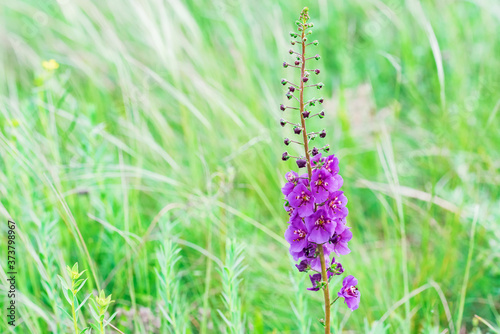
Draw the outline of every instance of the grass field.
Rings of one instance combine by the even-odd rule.
[[[65,266],[78,262],[87,280],[80,298],[101,288],[115,300],[107,313],[117,313],[111,323],[125,333],[321,333],[322,293],[307,291],[309,278],[295,270],[283,237],[287,219],[280,190],[285,172],[296,167],[293,162],[281,162],[282,138],[290,134],[278,124],[284,97],[280,79],[291,72],[280,65],[289,58],[289,34],[303,6],[309,6],[318,48],[327,116],[312,126],[329,130],[326,141],[339,158],[354,239],[350,244],[353,253],[341,258],[345,268],[358,278],[362,304],[353,313],[342,303],[334,303],[332,323],[336,333],[499,333],[500,328],[500,4],[495,0],[443,1],[354,0],[316,1],[155,0],[143,1],[4,1],[0,11],[0,122],[1,310],[7,308],[7,217],[17,223],[16,249],[18,326],[12,329],[4,315],[0,320],[0,333],[72,333],[73,323],[62,313],[69,310],[57,275],[66,275]],[[91,322],[88,306],[81,309],[80,328]],[[55,58],[60,68],[47,71],[41,62]],[[339,290],[340,278],[332,280],[332,294]]]

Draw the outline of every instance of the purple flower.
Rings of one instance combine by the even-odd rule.
[[[318,291],[320,288],[319,284],[322,280],[321,274],[319,273],[311,275],[310,274],[310,279],[313,286],[313,287],[307,289],[307,290],[314,291]],[[327,274],[328,280],[332,275],[329,271]]]
[[[334,175],[336,175],[339,171],[339,161],[337,157],[334,156],[336,155],[330,155],[325,159],[324,168]]]
[[[290,251],[296,252],[302,250],[307,244],[307,231],[305,226],[303,222],[299,219],[291,223],[285,233],[285,237],[286,241],[290,244]]]
[[[298,159],[297,158],[296,163],[298,167],[298,168],[302,168],[306,167],[307,163],[308,162],[304,159]]]
[[[322,268],[321,267],[321,260],[320,256],[316,256],[316,257],[310,260],[310,265],[312,270],[314,270],[318,272],[321,272]],[[329,257],[330,251],[328,248],[324,247],[324,257],[325,263],[328,263],[329,261]]]
[[[356,286],[358,282],[354,276],[350,275],[343,279],[343,285],[341,289],[338,293],[338,296],[344,298],[346,303],[348,307],[352,312],[358,308],[360,300],[360,293]],[[312,277],[311,280],[312,282]]]
[[[295,186],[297,183],[298,175],[296,172],[292,171],[289,171],[285,176],[288,182],[282,187],[282,193],[286,196],[290,194],[293,190]]]
[[[312,214],[314,209],[314,198],[312,193],[307,189],[305,185],[299,183],[288,196],[287,198],[290,204],[297,209],[298,214],[302,217],[306,217]]]
[[[341,223],[337,223],[337,226],[344,230],[341,232],[336,231],[334,234],[329,240],[330,243],[328,248],[332,249],[336,254],[342,255],[346,255],[351,252],[347,244],[352,238],[352,233],[348,227],[346,227]]]
[[[309,241],[319,244],[322,244],[328,241],[333,234],[335,230],[336,226],[336,222],[332,219],[324,209],[320,209],[305,219],[307,229],[309,233]]]
[[[343,218],[347,216],[349,210],[345,206],[347,203],[347,198],[344,196],[343,191],[336,191],[331,193],[325,204],[326,208],[330,214],[334,219],[339,218]]]
[[[299,271],[300,272],[306,272],[309,268],[309,261],[307,260],[302,260],[300,263],[295,265]]]
[[[324,202],[328,197],[330,191],[336,190],[337,184],[335,180],[329,172],[322,168],[320,169],[316,169],[313,173],[311,180],[311,189],[313,193],[318,204]]]
[[[312,168],[313,168],[317,167],[323,163],[325,159],[323,158],[321,153],[320,153],[312,157],[311,160],[311,164]]]
[[[329,270],[334,275],[341,275],[344,271],[342,264],[339,262],[335,262],[335,258],[333,256],[332,259]]]

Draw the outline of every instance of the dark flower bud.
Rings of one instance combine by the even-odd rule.
[[[281,82],[282,85],[286,85],[288,81],[286,79],[282,79]]]
[[[292,141],[288,138],[285,138],[284,140],[284,144],[288,146],[291,142]]]
[[[284,161],[286,161],[291,157],[287,154],[289,153],[285,151],[282,155],[282,160]]]
[[[312,156],[317,156],[315,155],[319,154],[319,152],[318,148],[314,147],[313,148],[311,151]]]
[[[308,262],[306,260],[302,260],[300,263],[295,265],[299,271],[300,272],[306,272],[308,270],[309,266]]]
[[[296,43],[296,41],[291,41],[291,45],[295,45]]]
[[[280,108],[281,111],[285,111],[286,108],[284,104],[282,104],[281,103]]]
[[[293,129],[295,134],[300,134],[302,130],[302,128],[297,126],[296,125]]]
[[[286,97],[290,100],[293,96],[289,91],[286,95]]]
[[[326,136],[326,131],[324,130],[322,130],[319,135],[321,139],[322,138],[325,138]]]
[[[321,104],[325,101],[323,100],[325,99],[321,98],[317,101]]]
[[[317,46],[319,44],[318,40],[314,40],[316,41],[313,41],[313,45]]]
[[[316,54],[314,58],[317,60],[319,60],[321,58],[319,54]]]
[[[315,69],[314,71],[317,76],[320,72],[320,70],[319,69]]]
[[[295,91],[295,87],[291,86],[289,87],[289,91],[293,93]]]
[[[296,60],[295,63],[296,66],[300,65],[300,61],[298,60]]]
[[[306,42],[307,40],[306,36],[305,38],[304,36],[303,41]]]
[[[286,68],[287,68],[289,64],[287,62],[283,62],[283,67]]]
[[[284,119],[280,119],[280,124],[283,128],[286,124],[286,121]]]
[[[294,52],[293,49],[290,49],[289,52],[291,54],[295,53]]]
[[[302,113],[302,114],[304,118],[308,118],[310,114],[310,112],[306,110]]]
[[[310,101],[309,104],[309,106],[315,106],[315,101]]]
[[[317,84],[317,89],[319,89],[323,88],[324,84],[321,82]]]
[[[306,160],[304,159],[297,159],[296,161],[298,168],[302,168],[306,166],[307,164]]]
[[[329,152],[330,149],[329,145],[325,145],[327,146],[323,147],[324,152]]]
[[[304,83],[308,81],[309,79],[307,77],[303,77],[302,79]]]
[[[323,109],[319,114],[319,116],[318,114],[319,118],[324,118],[325,117],[325,113]]]

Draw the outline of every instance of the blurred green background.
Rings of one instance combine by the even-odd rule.
[[[293,69],[282,69],[282,61],[291,61],[289,35],[303,6],[309,7],[318,54],[327,117],[311,122],[310,129],[326,129],[331,151],[339,156],[353,234],[352,253],[340,259],[348,272],[360,279],[361,307],[353,313],[340,301],[333,306],[333,329],[347,333],[494,333],[500,327],[500,112],[500,5],[496,0],[444,1],[391,0],[279,1],[188,0],[110,1],[3,1],[0,16],[0,213],[4,222],[10,216],[17,222],[18,302],[21,323],[14,331],[0,318],[1,333],[70,333],[72,325],[59,308],[67,309],[57,275],[65,275],[64,266],[78,261],[88,277],[84,296],[101,287],[116,300],[109,313],[119,312],[111,323],[125,333],[321,333],[322,293],[307,291],[309,277],[295,270],[283,238],[287,219],[280,190],[285,172],[296,167],[292,161],[282,162],[283,144],[291,129],[278,124],[284,91],[279,79],[297,77]],[[7,300],[5,296],[6,273],[1,269],[2,310]],[[6,254],[7,227],[1,223],[2,254]],[[54,58],[60,66],[50,71],[41,64]],[[83,328],[90,313],[84,307],[80,322]],[[340,288],[340,278],[332,280],[332,294]],[[0,261],[5,269],[6,255]]]

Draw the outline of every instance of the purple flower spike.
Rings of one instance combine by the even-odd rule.
[[[296,221],[289,225],[289,226],[285,233],[285,237],[286,241],[290,244],[290,251],[294,252],[301,251],[307,244],[307,231],[305,226],[301,219]]]
[[[320,209],[310,216],[305,218],[307,228],[309,233],[309,241],[313,242],[317,244],[322,244],[326,242],[330,239],[334,232],[336,227],[336,223],[328,214],[324,209]]]
[[[312,193],[308,190],[306,186],[302,184],[298,184],[294,189],[288,196],[287,198],[291,206],[297,209],[297,211],[300,217],[306,217],[310,215],[314,212],[314,198]]]
[[[338,296],[345,299],[345,303],[347,304],[348,308],[352,311],[356,310],[359,306],[360,298],[360,293],[356,286],[358,282],[354,276],[350,275],[343,279],[343,285],[339,292],[338,291]]]
[[[297,159],[296,161],[298,168],[302,168],[306,167],[307,163],[308,162],[304,159]]]

